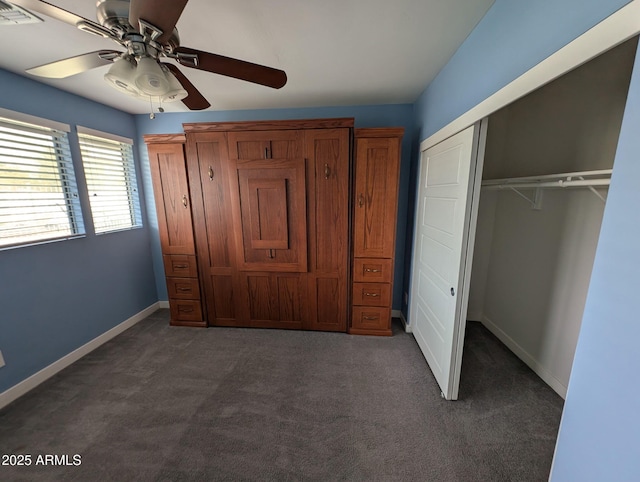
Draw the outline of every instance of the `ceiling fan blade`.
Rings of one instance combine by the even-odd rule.
[[[101,66],[109,64],[116,58],[122,54],[122,52],[111,50],[99,50],[46,64],[25,70],[27,73],[41,77],[54,78],[65,78]]]
[[[178,47],[173,51],[177,56],[177,60],[181,65],[218,74],[243,80],[277,89],[283,87],[287,81],[287,77],[284,71],[265,66],[223,56],[211,53],[183,47]]]
[[[49,3],[41,0],[11,0],[11,3],[31,11],[42,14],[71,25],[85,31],[107,38],[118,40],[116,36],[108,29],[97,23]]]
[[[155,40],[162,44],[170,38],[177,22],[188,0],[130,0],[129,22],[134,28],[138,29],[138,21],[141,19],[160,29],[164,33]]]
[[[163,63],[175,76],[182,86],[188,92],[188,96],[182,100],[183,104],[191,110],[203,110],[207,108],[211,105],[207,100],[177,67],[173,64],[167,63]]]

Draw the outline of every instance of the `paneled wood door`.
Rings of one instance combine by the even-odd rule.
[[[371,129],[355,129],[355,187],[354,191],[353,252],[352,318],[349,332],[355,334],[382,335],[391,335],[391,318],[393,277],[400,155],[400,143],[404,132],[402,128],[382,129],[375,128]]]
[[[240,160],[230,160],[232,209],[236,236],[236,248],[238,265],[241,270],[258,271],[282,271],[307,272],[307,228],[305,162],[303,158],[292,159]]]
[[[239,275],[237,269],[234,230],[231,213],[231,197],[229,190],[228,154],[225,134],[220,132],[190,134],[187,138],[187,149],[189,176],[192,188],[194,218],[198,220],[195,225],[198,256],[208,315],[208,324],[220,326],[241,326],[249,323],[242,320],[239,311],[242,301],[239,295]]]
[[[201,299],[201,293],[198,274],[192,220],[191,200],[184,149],[185,136],[181,135],[151,135],[145,137],[148,147],[151,174],[153,182],[157,216],[171,315],[171,325],[206,326],[204,309]]]
[[[308,160],[307,183],[309,238],[309,258],[308,297],[310,305],[309,321],[305,328],[314,330],[331,331],[346,331],[348,314],[347,299],[347,289],[349,246],[348,230],[350,135],[350,128],[339,129],[313,129],[305,131],[305,156]]]
[[[400,137],[383,138],[373,137],[357,138],[356,160],[355,199],[356,205],[354,223],[354,257],[359,258],[393,258],[394,253],[395,241],[399,163]]]
[[[159,231],[162,250],[164,255],[180,254],[189,255],[195,255],[195,246],[192,225],[191,210],[189,209],[190,197],[183,143],[155,143],[148,146],[149,157],[155,197]]]

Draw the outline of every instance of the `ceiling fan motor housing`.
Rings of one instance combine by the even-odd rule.
[[[111,30],[119,33],[122,39],[126,41],[128,36],[134,34],[139,34],[139,26],[132,26],[129,22],[129,14],[130,2],[127,0],[100,0],[97,5],[96,10],[96,16],[98,23]],[[170,53],[180,45],[180,41],[177,29],[174,28],[172,33],[168,40],[162,43],[162,50]]]

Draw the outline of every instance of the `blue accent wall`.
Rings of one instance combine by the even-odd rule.
[[[614,480],[620,482],[640,480],[640,459],[639,455],[640,433],[640,386],[638,382],[640,326],[637,301],[640,290],[640,219],[637,212],[640,201],[640,71],[640,49],[637,55],[616,155],[592,276],[563,415],[551,480],[557,482]]]
[[[205,122],[224,122],[254,120],[272,120],[326,118],[351,117],[355,118],[355,126],[359,128],[370,127],[405,127],[405,135],[403,139],[397,229],[397,246],[394,278],[393,309],[401,310],[407,206],[410,185],[409,174],[411,155],[411,142],[413,130],[413,106],[409,104],[394,105],[325,107],[309,108],[194,112],[157,114],[155,119],[150,119],[148,115],[136,115],[136,123],[139,136],[138,144],[142,161],[150,222],[153,231],[152,247],[157,289],[160,299],[164,300],[168,299],[165,281],[155,213],[148,159],[142,136],[148,134],[165,134],[183,132],[182,123]]]
[[[135,139],[137,135],[133,116],[0,69],[0,107],[72,125],[70,140],[87,233],[87,237],[0,251],[0,346],[7,365],[0,369],[0,393],[15,385],[154,303],[158,300],[154,279],[148,224],[143,208],[144,228],[96,236],[93,231],[75,127],[79,125]]]

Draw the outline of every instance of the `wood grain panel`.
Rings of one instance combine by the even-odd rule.
[[[248,275],[246,278],[247,282],[248,296],[249,317],[252,322],[258,320],[267,321],[274,321],[278,319],[277,304],[273,296],[271,284],[271,278],[268,273],[263,275]]]
[[[350,128],[341,129],[314,129],[305,131],[305,155],[308,160],[307,180],[308,192],[309,252],[310,253],[308,287],[309,319],[305,325],[305,329],[329,331],[346,331],[348,315],[347,305],[348,293],[347,286],[349,250],[349,218],[350,152]]]
[[[326,129],[341,128],[353,128],[354,124],[354,118],[328,118],[324,119],[277,120],[258,121],[226,122],[183,123],[183,128],[185,132],[218,132],[274,130]]]
[[[302,140],[303,132],[295,130],[284,130],[282,131],[264,131],[232,132],[228,133],[228,138],[229,154],[231,159],[255,160],[262,159],[285,159],[298,158],[302,157]]]
[[[184,149],[183,144],[150,144],[148,148],[150,164],[162,250],[164,254],[195,254],[195,246],[192,225],[189,188],[186,172]]]
[[[302,322],[306,317],[305,300],[304,287],[299,276],[276,275],[277,282],[278,298],[279,314],[278,321],[283,321],[287,322],[291,321],[298,322]]]
[[[289,231],[287,211],[287,179],[249,179],[246,183],[242,183],[241,187],[247,190],[242,199],[248,199],[249,202],[242,203],[241,208],[243,218],[249,220],[245,224],[249,231],[249,242],[252,249],[289,249],[288,235]]]
[[[337,278],[318,278],[314,281],[316,290],[315,297],[317,301],[316,308],[316,324],[311,329],[318,329],[334,331],[345,331],[347,318],[346,313],[346,298],[343,287],[344,280]]]
[[[234,280],[232,276],[227,276],[215,275],[211,277],[211,282],[213,290],[213,300],[214,304],[213,309],[214,321],[217,324],[222,321],[229,323],[236,319],[236,302],[234,290]]]
[[[354,232],[354,257],[375,257],[392,258],[394,250],[396,221],[399,164],[397,160],[399,147],[399,139],[365,139],[357,139],[356,156],[355,217]]]
[[[236,326],[237,306],[240,302],[234,294],[238,292],[238,278],[235,272],[235,242],[229,205],[230,201],[227,170],[228,156],[225,136],[222,132],[187,134],[187,160],[190,184],[192,192],[194,218],[198,220],[195,224],[195,234],[199,265],[202,279],[204,308],[208,325]]]

